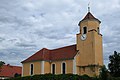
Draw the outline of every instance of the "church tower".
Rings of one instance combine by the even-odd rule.
[[[101,67],[102,65],[103,67],[103,54],[102,39],[102,35],[100,33],[100,25],[101,21],[94,17],[88,9],[88,12],[86,16],[79,22],[80,33],[78,33],[76,39],[77,37],[76,41],[77,39],[77,49],[79,52],[77,60],[77,73],[81,75],[86,74],[90,76],[95,76],[99,75],[99,70]]]

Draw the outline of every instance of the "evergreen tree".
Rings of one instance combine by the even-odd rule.
[[[1,61],[0,62],[0,67],[5,64],[5,62]]]
[[[5,63],[6,62],[0,61],[0,71],[1,73],[1,68]]]
[[[100,75],[99,76],[100,80],[108,80],[108,71],[105,66],[103,66],[100,71]]]
[[[109,62],[108,66],[111,76],[116,77],[120,77],[120,53],[118,53],[115,51],[114,50],[114,54],[109,56],[109,58],[110,64]]]

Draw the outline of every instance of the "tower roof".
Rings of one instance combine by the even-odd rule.
[[[102,22],[96,18],[89,12],[88,12],[86,16],[79,22],[81,22],[85,20],[96,20],[100,23]]]

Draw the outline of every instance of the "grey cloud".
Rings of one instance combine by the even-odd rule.
[[[63,36],[66,36],[61,33],[57,33],[57,31],[51,31],[47,30],[49,31],[36,31],[35,34],[36,34],[40,37],[43,38],[41,37],[45,37],[49,39],[57,39],[55,40],[60,39],[64,39],[65,37]]]
[[[19,48],[13,48],[12,46],[12,48],[1,50],[0,51],[0,60],[2,60],[6,62],[6,63],[10,63],[14,65],[20,65],[20,62],[24,60],[24,59],[28,57],[37,51],[37,49],[33,49],[23,48],[25,49]],[[24,56],[23,57],[23,55],[24,55]]]
[[[1,0],[0,3],[0,54],[0,59],[7,62],[8,63],[20,65],[20,62],[30,56],[37,51],[43,47],[46,47],[51,49],[60,47],[70,45],[75,43],[76,33],[80,32],[79,31],[78,23],[83,17],[86,14],[87,10],[87,0],[82,1],[78,0],[74,1],[75,0],[63,0],[59,1],[55,0],[48,1],[44,0],[39,0],[35,1],[31,0]],[[115,50],[120,50],[119,48],[120,40],[120,31],[119,33],[120,28],[119,19],[120,14],[120,9],[117,2],[118,1],[120,2],[119,0],[111,1],[113,0],[107,1],[102,0],[98,1],[92,1],[91,6],[91,12],[96,16],[100,18],[102,22],[101,31],[103,34],[103,41],[105,45],[104,48],[104,56],[105,64],[107,64],[108,60],[108,56]],[[111,7],[109,9],[108,5],[109,6]]]
[[[17,43],[16,46],[28,48],[32,48],[37,46],[36,45],[28,43],[29,44],[25,43]]]
[[[102,18],[102,25],[103,23],[102,28],[103,26],[102,30],[103,36],[104,50],[104,60],[106,61],[104,61],[106,65],[108,64],[109,60],[109,55],[112,55],[114,51],[116,51],[120,52],[120,47],[119,49],[120,43],[120,39],[119,41],[120,37],[120,33],[119,29],[120,31],[120,26],[119,21],[120,23],[120,17],[119,19],[120,15],[120,10],[118,9],[114,10],[113,12],[107,13],[101,16]]]
[[[1,37],[0,38],[0,42],[4,41],[6,39]]]

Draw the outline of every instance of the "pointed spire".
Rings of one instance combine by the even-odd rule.
[[[78,25],[80,25],[81,22],[85,20],[97,20],[100,24],[101,22],[101,21],[93,16],[90,11],[90,1],[88,4],[88,12],[84,18],[80,21]]]

